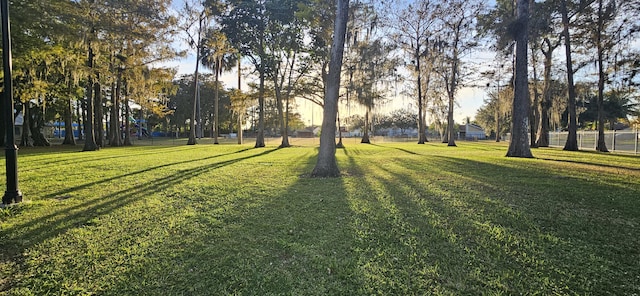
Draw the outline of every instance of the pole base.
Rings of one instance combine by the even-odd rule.
[[[22,194],[20,190],[16,190],[14,191],[5,191],[5,193],[2,199],[2,203],[4,204],[21,203],[23,199],[23,198]]]

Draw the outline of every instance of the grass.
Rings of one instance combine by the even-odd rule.
[[[22,149],[19,153],[20,186],[27,202],[0,210],[0,295],[86,294],[113,295],[469,295],[555,294],[564,295],[640,295],[640,157],[633,156],[563,151],[555,149],[534,149],[535,159],[505,158],[506,146],[500,144],[460,142],[456,149],[437,144],[387,143],[368,145],[345,142],[347,147],[336,152],[344,177],[332,179],[309,179],[317,151],[313,145],[276,149],[277,142],[262,149],[233,145],[161,145],[103,149],[97,152],[76,152],[81,148]]]

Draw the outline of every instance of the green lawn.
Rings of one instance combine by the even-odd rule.
[[[515,294],[566,295],[640,295],[640,157],[635,156],[541,149],[533,149],[534,159],[505,158],[505,144],[461,142],[453,149],[440,144],[380,143],[373,145],[355,144],[350,138],[337,153],[343,178],[315,179],[307,177],[314,166],[317,148],[308,145],[276,150],[276,143],[257,150],[250,145],[162,145],[103,149],[96,152],[77,152],[81,147],[19,150],[20,187],[27,202],[0,210],[0,294],[13,295],[224,295],[511,295]]]

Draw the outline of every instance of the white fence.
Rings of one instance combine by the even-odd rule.
[[[640,150],[639,142],[640,140],[640,131],[637,130],[633,131],[605,131],[605,142],[608,150],[610,151],[639,154]],[[577,131],[578,148],[582,150],[595,150],[597,145],[598,135],[598,131]],[[568,132],[549,132],[549,145],[553,147],[564,147],[568,136]],[[508,142],[510,139],[510,134],[507,134],[505,138]]]

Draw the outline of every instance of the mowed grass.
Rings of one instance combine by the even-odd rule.
[[[505,144],[459,142],[456,149],[439,144],[383,143],[369,145],[346,142],[346,148],[337,151],[342,178],[318,179],[308,177],[316,161],[317,148],[312,145],[277,150],[275,144],[257,150],[248,145],[146,146],[102,149],[96,152],[79,152],[77,148],[23,149],[19,151],[20,186],[27,202],[0,210],[0,294],[13,295],[368,295],[507,295],[519,294],[562,295],[640,295],[640,157],[635,156],[562,151],[555,149],[534,149],[535,159],[505,158]]]

